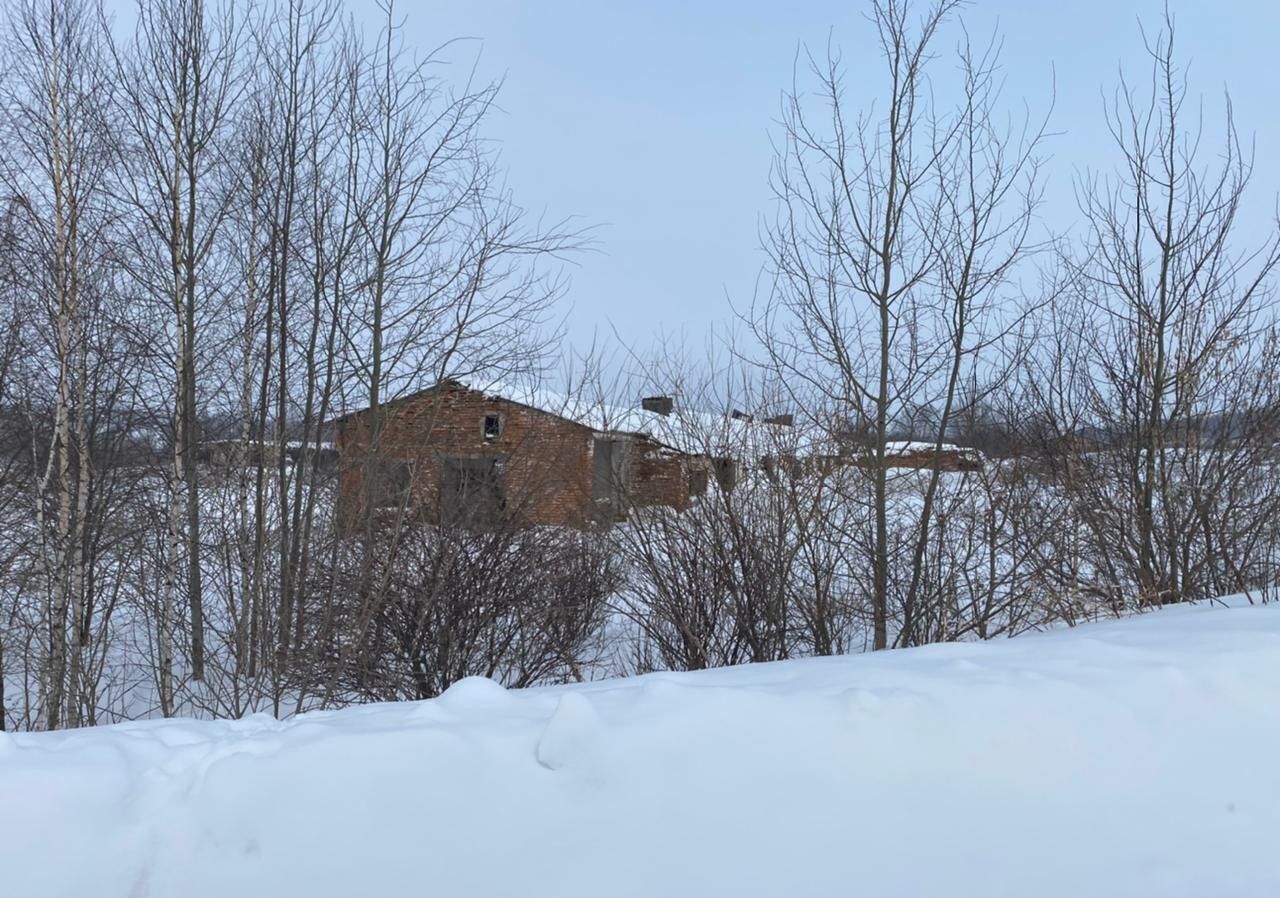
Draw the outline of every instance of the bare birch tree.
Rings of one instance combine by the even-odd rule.
[[[47,329],[53,380],[52,423],[47,448],[35,447],[36,528],[43,541],[47,588],[47,642],[44,722],[49,729],[80,723],[85,651],[88,647],[86,603],[87,526],[93,470],[90,438],[93,393],[89,323],[100,292],[104,181],[111,165],[110,128],[105,110],[113,92],[103,59],[104,48],[93,5],[75,0],[31,1],[11,6],[5,56],[5,137],[11,151],[0,165],[8,205],[24,233],[27,255],[19,280],[28,295],[26,306]]]
[[[169,312],[168,335],[172,342],[171,367],[174,388],[173,465],[169,483],[169,536],[166,586],[160,609],[159,688],[163,712],[172,714],[174,698],[173,627],[180,581],[184,584],[190,616],[190,673],[196,681],[203,679],[204,624],[201,552],[199,472],[195,459],[198,389],[196,375],[200,353],[201,304],[218,295],[219,286],[208,270],[231,194],[219,169],[224,160],[227,125],[238,86],[239,26],[231,4],[189,0],[172,3],[140,0],[133,43],[118,59],[116,72],[121,88],[120,116],[127,136],[123,143],[126,166],[121,193],[139,221],[132,269],[139,284]]]

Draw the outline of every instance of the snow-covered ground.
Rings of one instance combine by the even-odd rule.
[[[1280,606],[1169,608],[1135,619],[991,643],[940,646],[510,693],[485,680],[464,680],[435,701],[308,714],[283,723],[261,716],[234,722],[145,722],[61,734],[0,736],[0,893],[17,896],[499,896],[546,898],[645,896],[1037,896],[1280,896]]]

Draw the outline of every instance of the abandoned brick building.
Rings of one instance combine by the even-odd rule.
[[[445,382],[379,406],[378,422],[369,408],[335,419],[339,468],[339,518],[348,529],[372,517],[403,513],[411,518],[431,522],[502,520],[525,526],[542,525],[582,526],[621,519],[629,507],[661,505],[683,510],[725,463],[705,456],[679,451],[647,433],[600,429],[584,421],[471,388],[454,380]],[[645,408],[658,414],[670,413],[670,400],[646,400]]]

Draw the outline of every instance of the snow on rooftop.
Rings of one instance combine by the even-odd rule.
[[[643,434],[673,448],[694,454],[761,455],[784,449],[802,449],[817,438],[810,429],[768,422],[758,416],[736,417],[726,412],[691,407],[676,397],[672,413],[664,414],[643,408],[638,397],[631,403],[606,399],[571,396],[544,389],[494,387],[484,391],[487,395],[521,402],[575,421],[603,433]]]
[[[905,455],[915,453],[929,453],[935,450],[935,443],[927,441],[886,441],[885,450],[888,455]],[[964,448],[948,443],[943,443],[939,448],[942,453],[976,453],[977,450]]]
[[[513,692],[481,679],[464,680],[434,701],[312,713],[284,723],[262,716],[227,722],[150,722],[55,734],[0,736],[0,863],[6,895],[39,896],[441,896],[770,898],[841,895],[1216,898],[1280,894],[1280,764],[1280,607],[1170,608],[1135,619],[991,643],[961,644]]]

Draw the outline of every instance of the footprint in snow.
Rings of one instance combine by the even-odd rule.
[[[550,770],[559,770],[572,761],[600,730],[601,720],[597,710],[583,694],[570,692],[562,696],[537,744],[535,755],[537,762],[543,767]]]

